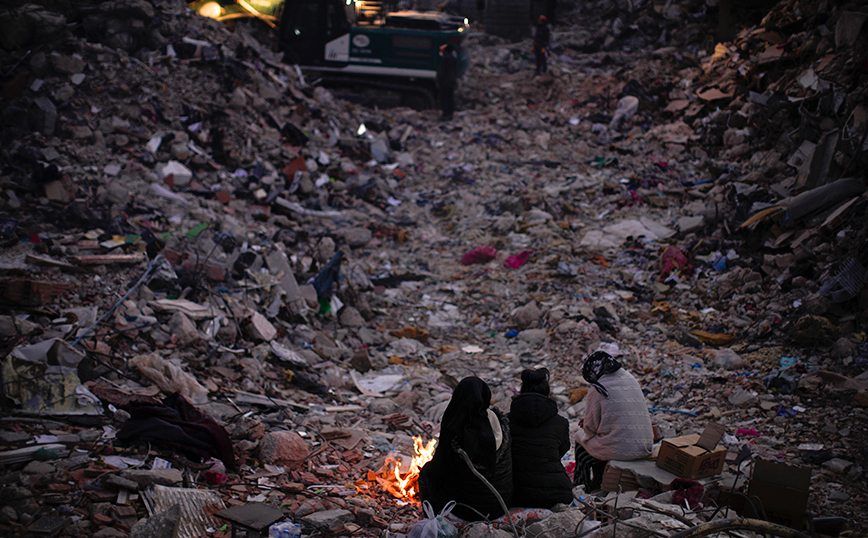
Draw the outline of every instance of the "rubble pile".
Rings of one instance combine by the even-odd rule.
[[[618,357],[643,384],[660,439],[699,431],[712,419],[727,428],[728,469],[706,484],[701,507],[683,513],[666,483],[644,488],[653,500],[616,495],[521,520],[522,534],[571,536],[583,520],[606,522],[599,510],[650,528],[682,529],[712,515],[749,464],[734,461],[746,445],[755,457],[811,468],[810,511],[816,516],[840,516],[864,532],[868,387],[865,194],[867,12],[860,2],[779,2],[724,43],[708,39],[716,25],[709,3],[636,2],[595,11],[579,8],[554,29],[549,75],[533,78],[529,43],[510,44],[473,31],[466,39],[472,63],[459,88],[456,120],[438,123],[436,111],[367,108],[341,101],[280,61],[255,21],[239,22],[231,30],[176,3],[143,1],[95,3],[34,2],[0,10],[2,113],[0,254],[5,417],[0,422],[0,528],[12,535],[139,536],[180,519],[184,536],[228,536],[233,530],[221,510],[268,505],[295,522],[305,534],[405,534],[420,517],[419,505],[398,500],[381,487],[388,460],[407,465],[416,436],[431,440],[457,380],[476,374],[492,386],[492,403],[507,411],[523,368],[545,366],[552,370],[554,395],[575,431],[583,411],[582,358],[602,346]],[[507,520],[465,528],[465,534],[510,532]]]
[[[565,46],[587,53],[606,51],[612,52],[623,51],[631,52],[641,49],[674,46],[685,52],[695,54],[714,46],[716,41],[729,41],[737,29],[758,24],[778,3],[772,0],[762,0],[752,3],[747,10],[744,2],[727,3],[714,0],[687,0],[679,2],[653,1],[598,0],[575,2],[567,1],[559,3],[558,22],[569,25],[571,32],[563,37]]]

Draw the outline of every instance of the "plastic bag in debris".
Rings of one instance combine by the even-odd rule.
[[[423,509],[427,518],[415,524],[409,533],[408,538],[455,538],[458,534],[457,528],[446,518],[454,507],[456,503],[452,500],[444,506],[439,515],[435,516],[433,508],[428,501],[423,501]]]
[[[129,360],[131,364],[140,370],[142,374],[155,383],[163,392],[170,393],[178,392],[186,399],[195,404],[202,404],[207,402],[208,390],[204,387],[190,374],[182,370],[180,366],[164,359],[156,353],[141,355]]]
[[[332,285],[338,282],[342,279],[340,272],[340,267],[343,260],[343,252],[339,250],[335,254],[323,268],[313,281],[313,285],[316,291],[319,300],[328,299],[331,291]]]
[[[796,389],[801,375],[797,368],[791,366],[787,368],[774,369],[762,379],[768,389],[773,389],[782,394],[792,394]]]

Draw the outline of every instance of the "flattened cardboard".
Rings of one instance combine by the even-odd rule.
[[[696,445],[708,451],[713,451],[714,449],[723,437],[725,433],[725,427],[717,422],[712,422],[707,424]]]
[[[716,475],[722,472],[727,452],[725,448],[715,448],[722,436],[724,429],[719,424],[711,423],[705,430],[702,435],[695,434],[662,440],[656,462],[656,465],[682,478],[695,479]],[[700,443],[711,448],[705,448],[698,443]]]
[[[282,510],[263,503],[248,503],[248,504],[230,507],[215,514],[218,517],[247,528],[253,529],[261,532],[277,521],[284,518]]]
[[[787,526],[797,530],[803,530],[811,480],[811,469],[793,466],[762,460],[756,460],[747,493],[748,497],[757,496],[760,500],[766,515],[769,521]],[[744,514],[748,517],[757,517],[752,514]]]
[[[618,491],[620,485],[620,491],[634,491],[640,489],[640,485],[635,475],[632,471],[620,469],[607,465],[604,471],[601,487],[602,490],[607,492]]]

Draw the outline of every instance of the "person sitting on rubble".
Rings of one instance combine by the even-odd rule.
[[[509,506],[512,500],[512,479],[511,440],[508,420],[499,410],[490,408],[491,392],[486,383],[478,377],[467,377],[459,382],[443,415],[439,440],[432,459],[420,470],[418,481],[420,500],[430,502],[436,514],[450,501],[454,500],[458,503],[451,513],[468,521],[497,518],[504,513],[501,503],[491,490],[474,472],[459,452],[464,451],[479,474],[496,489],[505,504]]]
[[[561,461],[562,456],[570,449],[569,422],[559,414],[556,402],[550,398],[549,372],[545,367],[536,370],[526,369],[521,374],[522,383],[519,395],[513,398],[509,415],[512,441],[513,481],[513,505],[530,508],[551,508],[558,503],[570,504],[573,499],[571,482]]]
[[[581,428],[576,438],[574,485],[584,485],[587,492],[592,492],[600,489],[606,464],[611,460],[634,460],[648,457],[652,453],[653,431],[648,406],[637,380],[628,372],[606,351],[596,351],[586,359],[582,369],[583,378],[594,387],[587,396],[584,418],[580,421]]]

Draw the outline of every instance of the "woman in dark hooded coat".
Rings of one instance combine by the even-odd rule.
[[[459,447],[465,451],[480,474],[495,487],[508,507],[512,498],[512,468],[509,425],[508,421],[498,409],[490,409],[491,392],[486,383],[477,377],[469,377],[462,380],[455,389],[442,419],[439,441],[432,459],[421,469],[418,482],[420,499],[429,501],[437,514],[452,499],[458,503],[451,513],[468,521],[499,517],[504,513],[500,503],[492,492],[471,470],[458,451]]]
[[[549,373],[546,368],[534,370],[524,370],[521,375],[522,383],[520,394],[513,399],[509,416],[512,437],[513,475],[513,505],[523,507],[550,508],[559,503],[569,504],[573,501],[571,481],[560,459],[570,449],[569,425],[567,419],[559,415],[556,402],[549,398],[550,389],[548,379]]]

